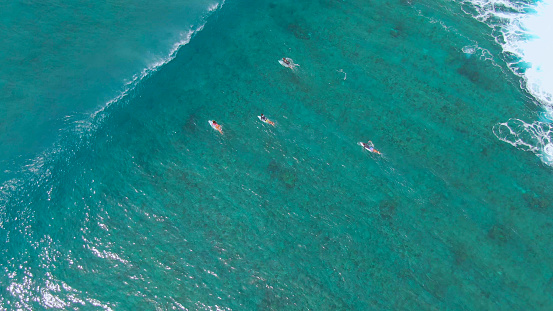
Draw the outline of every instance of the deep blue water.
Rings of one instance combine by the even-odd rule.
[[[551,167],[533,153],[517,149],[498,138],[497,128],[512,117],[532,123],[543,111],[515,73],[488,25],[467,14],[467,3],[408,1],[379,2],[322,0],[305,2],[228,0],[224,3],[200,1],[150,3],[120,2],[43,5],[33,1],[2,5],[0,29],[9,36],[0,45],[1,168],[0,209],[1,269],[1,309],[75,309],[308,310],[548,310],[553,296]],[[382,155],[369,154],[356,143],[371,140]],[[277,63],[284,56],[301,65],[293,71]],[[222,124],[223,136],[209,127],[208,119]],[[261,123],[257,116],[263,112],[276,126]]]

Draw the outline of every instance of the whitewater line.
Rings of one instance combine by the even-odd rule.
[[[19,169],[16,173],[26,175],[22,177],[18,176],[0,183],[0,228],[3,227],[2,217],[4,213],[11,195],[19,189],[23,189],[22,185],[26,182],[31,182],[32,184],[39,185],[48,180],[50,175],[53,164],[59,157],[55,158],[56,155],[62,154],[67,156],[67,160],[75,155],[78,150],[83,147],[83,140],[88,136],[94,132],[106,116],[105,111],[114,104],[119,102],[138,86],[145,78],[156,72],[163,66],[172,61],[177,55],[181,47],[188,44],[196,34],[203,30],[209,16],[221,9],[225,2],[224,0],[220,3],[216,3],[209,6],[206,13],[203,17],[204,21],[200,26],[181,34],[181,39],[173,45],[167,56],[145,68],[139,73],[134,75],[131,80],[125,83],[120,94],[107,102],[100,108],[89,114],[87,118],[75,121],[74,126],[64,131],[70,135],[76,135],[77,140],[75,148],[63,148],[64,136],[60,136],[53,145],[30,160]]]
[[[142,80],[153,73],[157,72],[159,68],[173,60],[177,55],[181,47],[189,43],[194,36],[201,31],[202,31],[207,22],[207,18],[216,11],[221,9],[225,3],[225,0],[220,3],[215,3],[209,6],[207,10],[207,15],[203,17],[205,19],[204,23],[195,29],[190,29],[187,33],[183,34],[181,32],[181,40],[175,43],[172,47],[167,57],[145,68],[139,73],[134,75],[129,82],[125,83],[123,91],[117,96],[108,102],[101,108],[91,114],[91,124],[97,116],[114,103],[118,102],[137,86]]]
[[[553,116],[553,62],[550,56],[553,52],[553,21],[553,7],[551,1],[540,1],[536,3],[516,2],[511,2],[507,0],[458,0],[462,4],[469,4],[475,12],[462,11],[490,27],[492,32],[499,31],[499,34],[491,33],[497,43],[502,47],[504,59],[511,71],[521,79],[520,87],[531,95],[536,104],[541,106],[544,111],[538,120],[528,123],[522,120],[514,118],[506,122],[496,124],[492,131],[498,139],[507,143],[518,149],[532,152],[546,164],[553,166],[553,132],[552,128]]]

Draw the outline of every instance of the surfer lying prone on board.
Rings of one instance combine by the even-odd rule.
[[[380,152],[374,148],[374,144],[370,141],[368,141],[368,143],[361,142],[357,143],[365,149],[373,153],[380,154],[382,153]]]
[[[294,70],[296,66],[299,66],[299,64],[295,64],[291,58],[283,58],[279,60],[279,63],[283,66],[291,69]]]
[[[211,126],[212,128],[216,130],[222,134],[223,134],[222,127],[222,126],[217,123],[217,122],[213,120],[209,120],[208,122]]]
[[[275,126],[275,123],[266,118],[262,113],[259,117],[258,115],[258,117],[262,122],[267,123],[273,126]]]

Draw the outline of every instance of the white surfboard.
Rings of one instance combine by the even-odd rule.
[[[269,124],[273,126],[275,126],[274,122],[271,121],[267,119],[263,120],[260,115],[259,117],[258,115],[259,120],[267,124]]]
[[[279,62],[282,66],[292,69],[295,69],[296,66],[299,66],[299,64],[295,64],[291,58],[284,58],[290,63],[288,64],[283,61],[283,59],[279,59],[278,63]]]
[[[372,153],[381,154],[380,152],[373,147],[373,149],[371,150],[365,146],[363,142],[358,142],[357,144],[363,147],[363,149],[364,149]]]
[[[222,130],[222,126],[220,125],[215,125],[213,120],[209,120],[208,122],[213,129],[216,130],[222,134],[223,134]]]

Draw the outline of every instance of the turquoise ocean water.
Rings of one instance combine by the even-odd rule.
[[[44,5],[31,0],[1,5],[0,28],[7,36],[0,43],[0,149],[0,236],[1,242],[0,309],[155,310],[549,310],[553,302],[552,169],[547,160],[548,119],[542,102],[525,88],[524,65],[512,66],[516,57],[503,51],[504,38],[494,24],[481,20],[470,2],[432,1],[287,1],[163,1],[158,3],[113,1],[102,4],[79,2]],[[357,142],[371,140],[384,155],[376,156],[363,151]],[[295,71],[282,67],[277,60],[288,56],[300,65]],[[223,126],[224,136],[211,129],[207,121],[213,119]],[[275,128],[256,119],[261,112],[276,123]]]

